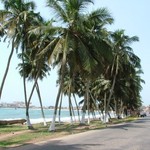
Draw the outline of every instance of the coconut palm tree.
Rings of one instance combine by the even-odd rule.
[[[111,34],[111,39],[113,47],[113,52],[114,58],[113,63],[111,67],[111,69],[109,73],[111,73],[111,77],[112,85],[110,91],[110,93],[108,97],[107,102],[106,113],[108,112],[108,108],[113,94],[116,82],[116,80],[119,80],[121,78],[123,78],[123,75],[125,71],[124,69],[128,67],[123,67],[126,65],[130,66],[130,69],[131,67],[133,71],[135,71],[134,67],[135,68],[140,66],[140,61],[138,57],[133,53],[133,49],[130,46],[132,43],[138,41],[138,37],[136,36],[130,37],[124,34],[124,30],[118,30]],[[127,71],[130,73],[132,72],[129,72],[131,69]],[[120,78],[119,77],[120,74]]]
[[[70,115],[71,119],[71,124],[73,121],[73,117],[72,119],[74,112],[74,110],[72,104],[72,98],[74,98],[75,103],[78,115],[78,120],[80,123],[80,115],[79,108],[77,102],[76,97],[75,95],[77,94],[75,90],[77,87],[76,88],[77,84],[76,84],[77,82],[76,81],[78,77],[78,75],[77,77],[74,73],[73,77],[70,77],[68,73],[70,72],[68,71],[65,73],[64,84],[62,91],[65,96],[68,96],[69,106]]]
[[[36,61],[35,56],[33,56],[32,51],[30,52],[31,51],[27,51],[24,53],[23,54],[22,53],[17,56],[22,59],[22,54],[23,55],[24,59],[24,64],[20,63],[19,65],[18,63],[19,72],[22,77],[24,76],[30,81],[34,80],[34,84],[32,90],[28,99],[28,104],[27,109],[29,109],[29,105],[32,97],[32,95],[33,94],[35,87],[38,95],[38,96],[41,108],[42,115],[44,124],[46,126],[45,116],[44,113],[42,104],[42,100],[40,92],[39,84],[38,83],[38,79],[42,80],[47,74],[50,69],[50,68],[46,62],[45,60],[44,62],[45,59]],[[23,68],[24,66],[24,70],[23,72]],[[30,41],[31,43],[31,38]]]
[[[54,44],[56,45],[52,53],[50,56],[50,60],[52,59],[59,63],[61,72],[60,85],[58,95],[56,99],[56,103],[55,108],[54,115],[52,123],[50,127],[50,130],[55,130],[55,128],[54,124],[57,112],[57,109],[59,101],[61,90],[63,86],[64,73],[67,67],[71,68],[70,71],[71,73],[76,72],[83,72],[92,73],[92,72],[99,62],[100,60],[98,56],[102,55],[98,52],[98,49],[99,48],[94,47],[92,43],[95,40],[102,44],[96,44],[101,46],[99,49],[100,49],[105,46],[105,50],[106,48],[107,43],[103,40],[104,38],[97,36],[100,32],[100,27],[107,23],[111,23],[113,20],[106,10],[105,9],[101,10],[100,9],[94,12],[90,15],[86,15],[82,13],[83,11],[88,5],[89,4],[93,2],[92,0],[81,0],[83,1],[76,0],[72,1],[72,0],[67,1],[55,0],[47,0],[47,4],[52,8],[53,8],[57,16],[57,17],[63,24],[59,33],[59,35],[57,35],[57,43]],[[90,17],[92,23],[88,23]],[[105,29],[102,33],[104,34]],[[99,20],[99,25],[98,23]]]
[[[9,68],[11,60],[14,50],[14,36],[11,35],[11,32],[7,32],[6,27],[4,22],[6,22],[4,21],[8,18],[7,17],[10,13],[9,11],[5,10],[1,10],[0,13],[0,34],[1,36],[5,36],[4,39],[5,41],[6,39],[8,35],[12,41],[12,46],[10,54],[8,58],[6,69],[4,74],[0,88],[0,97],[1,99],[3,89],[7,75]],[[7,35],[6,37],[6,32],[7,34]]]
[[[142,80],[140,76],[143,72],[140,69],[140,67],[138,71],[138,69],[137,67],[134,73],[130,74],[130,79],[129,77],[127,81],[126,79],[126,83],[127,91],[126,93],[128,97],[124,100],[123,98],[123,103],[124,103],[126,107],[132,110],[136,110],[142,105],[142,101],[141,98],[140,93],[142,89],[141,83],[145,83],[144,80]]]
[[[26,2],[23,0],[18,0],[14,1],[10,0],[1,0],[4,5],[5,9],[4,11],[1,11],[1,17],[3,14],[3,19],[1,22],[1,27],[6,30],[6,37],[7,35],[10,39],[12,44],[12,49],[11,53],[13,53],[14,49],[19,50],[17,49],[21,49],[22,53],[26,51],[29,47],[28,34],[29,28],[38,24],[39,19],[41,19],[40,15],[38,13],[34,13],[35,4],[32,2]],[[24,93],[25,98],[25,102],[26,106],[28,105],[27,100],[26,85],[26,81],[25,77],[23,77]],[[6,78],[11,58],[11,54],[8,61],[8,64],[5,72],[3,82],[2,80],[1,92],[4,84],[4,81]],[[26,114],[28,127],[29,129],[32,128],[29,118],[29,113],[26,109]],[[22,57],[22,61],[24,65],[24,61]]]

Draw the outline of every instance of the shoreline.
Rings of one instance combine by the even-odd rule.
[[[31,123],[31,124],[35,124],[44,123],[44,119],[42,118],[38,118],[34,119],[30,119]],[[65,122],[70,123],[71,122],[71,118],[69,117],[60,117],[60,122]],[[0,119],[0,121],[8,121],[19,120],[26,119],[24,118],[11,118],[9,119]],[[72,117],[74,123],[75,122],[79,122],[79,120],[78,116],[74,116],[76,117]],[[52,121],[53,118],[45,118],[45,120],[47,123]],[[96,115],[95,118],[92,119],[92,117],[90,117],[92,121],[94,119],[98,119],[101,117],[98,115]],[[58,122],[59,122],[59,118],[57,116],[55,121]],[[87,114],[85,117],[86,121],[88,118]],[[80,116],[80,121],[82,117],[83,116]]]
[[[19,119],[26,119],[26,117],[25,112],[26,112],[25,108],[17,108],[19,109],[11,108],[1,108],[0,111],[0,120],[4,120]],[[37,119],[37,120],[41,118],[42,118],[42,114],[40,109],[31,108],[29,109],[30,119]],[[44,109],[44,112],[45,118],[53,118],[54,110],[52,109]],[[63,109],[61,111],[61,117],[69,117],[69,110]],[[77,115],[77,112],[75,112],[75,115]]]

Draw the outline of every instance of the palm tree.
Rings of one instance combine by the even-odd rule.
[[[102,55],[98,52],[98,48],[95,46],[93,46],[92,42],[95,38],[97,42],[97,45],[101,45],[100,49],[105,46],[105,50],[108,44],[104,41],[102,37],[98,36],[100,32],[100,27],[107,23],[111,23],[113,20],[106,10],[104,8],[103,11],[99,10],[94,12],[90,15],[88,16],[82,13],[84,9],[89,5],[87,4],[93,3],[93,1],[91,0],[81,0],[83,1],[76,0],[72,1],[72,0],[67,1],[55,0],[47,0],[47,4],[52,8],[53,8],[58,18],[62,21],[63,25],[60,29],[59,35],[57,35],[56,39],[55,47],[52,52],[50,56],[50,61],[51,59],[55,60],[56,64],[60,64],[61,75],[60,80],[60,85],[57,98],[56,97],[56,102],[53,120],[51,126],[50,125],[50,130],[55,130],[55,125],[54,125],[57,112],[58,102],[59,104],[60,95],[63,85],[64,73],[67,67],[71,68],[70,69],[70,73],[73,74],[73,72],[83,72],[92,73],[92,72],[99,62],[100,60],[98,56]],[[92,22],[88,24],[89,18],[91,18]],[[98,44],[98,42],[100,43],[102,44]],[[99,20],[99,25],[98,23]]]
[[[124,34],[124,30],[118,30],[111,34],[111,39],[113,47],[113,52],[114,58],[113,63],[111,67],[111,71],[108,73],[111,73],[112,86],[111,87],[109,95],[107,101],[106,113],[108,112],[108,108],[113,94],[116,82],[116,80],[119,80],[119,74],[121,79],[125,71],[124,70],[124,65],[127,65],[133,68],[138,67],[140,66],[140,62],[138,57],[134,54],[132,48],[130,46],[132,43],[138,41],[138,37],[136,36],[130,37]],[[130,68],[129,72],[131,70]],[[133,70],[135,70],[134,68]]]
[[[139,71],[138,68],[136,68],[136,70],[134,72],[130,73],[130,77],[127,78],[126,83],[127,90],[126,95],[127,93],[127,98],[124,100],[123,98],[123,102],[126,107],[127,108],[128,108],[135,111],[135,110],[140,109],[138,108],[142,105],[142,101],[141,98],[140,93],[142,89],[141,83],[145,83],[144,80],[141,79],[140,75],[143,73],[139,67]]]
[[[76,34],[77,34],[75,29],[77,25],[77,21],[80,16],[79,17],[79,12],[81,8],[83,8],[84,5],[83,4],[91,2],[92,1],[83,0],[85,1],[60,1],[48,0],[47,3],[49,6],[53,8],[63,22],[63,23],[67,24],[68,27],[66,28],[62,28],[61,33],[59,38],[58,36],[58,41],[55,47],[51,56],[51,58],[55,58],[56,62],[60,62],[61,66],[60,68],[61,72],[60,81],[60,85],[58,93],[56,100],[55,109],[52,123],[49,129],[50,130],[55,130],[55,120],[57,112],[57,109],[60,97],[61,91],[63,87],[63,83],[64,75],[65,70],[67,61],[67,55],[73,50],[76,45],[73,41],[72,39],[75,39],[79,41],[79,40]],[[62,55],[60,60],[60,54]]]
[[[84,76],[81,78],[85,78],[86,87],[85,92],[86,93],[85,96],[84,100],[85,100],[84,105],[86,105],[85,103],[87,103],[87,108],[88,106],[89,100],[89,86],[90,82],[93,82],[93,79],[98,77],[103,71],[105,67],[105,65],[110,63],[112,55],[111,47],[108,42],[108,38],[109,32],[106,30],[105,25],[113,23],[113,19],[110,15],[109,11],[105,8],[100,8],[102,9],[98,9],[92,12],[88,15],[86,17],[84,21],[85,28],[88,29],[85,31],[84,38],[87,39],[83,42],[87,43],[88,47],[90,48],[92,57],[97,61],[97,63],[93,68],[89,68],[88,72],[84,72],[82,76]],[[91,63],[86,63],[89,64]],[[82,107],[85,108],[86,108],[86,107]],[[88,121],[89,123],[89,118]],[[82,118],[84,118],[83,116]],[[86,54],[85,55],[86,57]],[[84,111],[85,113],[85,110]]]
[[[17,56],[20,58],[22,58],[22,54],[23,55],[24,59],[24,64],[21,63],[18,65],[20,74],[22,77],[24,76],[30,81],[34,80],[34,84],[30,95],[28,101],[27,109],[29,109],[29,105],[32,97],[32,93],[33,94],[35,87],[38,95],[38,96],[41,108],[42,115],[45,127],[46,125],[45,117],[42,104],[42,100],[39,87],[38,80],[38,79],[42,79],[41,80],[45,77],[46,77],[46,72],[47,74],[50,69],[50,68],[46,62],[45,59],[36,61],[35,56],[31,56],[33,55],[32,52],[28,51],[24,52],[26,53],[20,54]],[[23,70],[23,66],[24,68],[24,73]],[[31,38],[30,41],[31,43]]]
[[[78,76],[74,74],[74,75],[70,77],[68,73],[70,72],[68,71],[65,73],[64,84],[62,91],[65,96],[68,96],[69,106],[70,115],[71,119],[71,124],[73,121],[73,117],[72,119],[74,112],[74,110],[72,104],[72,98],[74,98],[75,103],[78,115],[78,120],[80,123],[80,114],[78,105],[76,99],[76,95],[75,97],[76,92],[75,89],[76,91],[77,81],[76,83]]]
[[[10,64],[11,60],[14,50],[14,39],[15,41],[14,37],[15,38],[12,34],[11,36],[11,32],[9,32],[8,33],[5,25],[5,21],[10,14],[11,13],[7,10],[1,10],[0,13],[0,34],[1,36],[5,36],[6,34],[7,33],[7,35],[4,39],[8,36],[9,36],[12,41],[12,46],[10,54],[8,58],[6,69],[4,74],[0,88],[0,100],[1,98],[4,85],[6,79]]]
[[[10,53],[13,53],[14,49],[17,49],[21,48],[23,54],[29,47],[28,34],[29,28],[38,24],[38,20],[41,19],[40,15],[37,13],[35,13],[33,12],[35,5],[33,2],[24,2],[24,0],[18,0],[14,1],[10,0],[1,0],[5,7],[5,11],[1,11],[1,16],[3,15],[1,23],[2,24],[2,28],[6,30],[6,35],[10,37],[10,40],[12,40],[12,52]],[[26,81],[25,77],[23,77],[24,93],[25,98],[25,102],[26,106],[28,105],[27,100],[26,85]],[[6,78],[11,58],[11,55],[10,58],[8,61],[8,65],[5,72],[3,82],[2,80],[1,92],[4,84],[4,81]],[[28,127],[29,129],[32,128],[29,118],[29,114],[28,110],[26,110],[26,114]],[[24,65],[24,61],[22,56],[22,62]]]

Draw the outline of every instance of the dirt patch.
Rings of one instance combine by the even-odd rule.
[[[21,134],[26,133],[31,131],[25,130],[27,131],[20,131],[7,133],[5,134],[1,134],[0,132],[0,141],[7,139],[11,137],[13,138],[14,137]]]

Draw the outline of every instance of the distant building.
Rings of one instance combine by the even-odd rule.
[[[0,103],[0,107],[9,108],[25,108],[25,103],[20,101],[15,101],[11,103]]]

